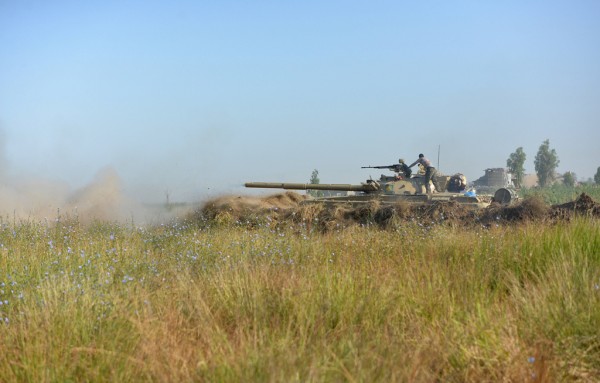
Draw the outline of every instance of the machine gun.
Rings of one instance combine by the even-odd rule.
[[[410,178],[412,171],[407,165],[403,163],[398,163],[400,164],[396,164],[384,166],[364,166],[360,168],[362,168],[388,169],[389,170],[403,175],[407,178]]]
[[[364,166],[360,168],[369,168],[384,169],[388,169],[393,170],[399,167],[398,163],[393,165],[383,166]]]

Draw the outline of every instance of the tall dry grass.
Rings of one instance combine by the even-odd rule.
[[[423,227],[416,223],[397,224],[393,231],[359,226],[320,233],[307,223],[291,224],[286,230],[265,220],[247,225],[231,223],[224,218],[209,225],[173,224],[147,228],[98,223],[90,227],[67,221],[56,226],[34,222],[4,223],[0,228],[0,348],[0,381],[304,381],[453,381],[457,382],[536,381],[597,381],[600,377],[600,224],[594,219],[578,219],[555,225],[528,224],[467,231],[457,227]]]

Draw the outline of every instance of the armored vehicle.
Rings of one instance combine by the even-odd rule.
[[[512,179],[512,175],[507,169],[501,168],[487,168],[483,176],[474,181],[473,182],[473,187],[480,193],[492,193],[501,188],[514,189],[515,187]]]
[[[305,203],[322,203],[328,205],[345,205],[358,206],[376,201],[382,204],[388,204],[404,203],[425,205],[440,201],[454,201],[469,208],[478,209],[487,207],[494,200],[504,204],[510,203],[514,195],[508,190],[501,188],[493,196],[478,196],[470,191],[465,191],[466,185],[466,179],[461,173],[451,176],[437,175],[434,180],[442,190],[438,190],[431,194],[426,193],[425,182],[425,176],[421,174],[408,175],[400,172],[393,176],[382,175],[378,180],[369,179],[359,184],[321,184],[268,182],[247,182],[244,187],[253,188],[269,188],[291,190],[340,191],[349,193],[342,195],[326,196],[308,199]],[[388,168],[396,171],[397,164],[388,166],[366,168]]]

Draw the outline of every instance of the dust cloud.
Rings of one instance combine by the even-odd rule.
[[[77,217],[84,220],[121,221],[129,219],[135,219],[135,215],[140,215],[143,209],[142,206],[124,195],[121,180],[116,170],[112,167],[108,167],[99,171],[96,175],[92,183],[69,195],[65,204],[66,210],[76,212]]]
[[[152,224],[164,223],[186,212],[188,208],[187,204],[145,204],[127,192],[122,178],[113,166],[107,166],[98,170],[91,182],[80,188],[74,188],[67,182],[46,177],[20,173],[14,169],[7,157],[5,132],[0,125],[0,223],[30,221],[40,221],[55,222],[63,220],[74,220],[86,224],[98,221],[106,221],[119,223]]]
[[[99,171],[92,182],[88,185],[78,190],[72,190],[67,183],[53,180],[29,177],[13,177],[3,174],[0,184],[0,214],[3,221],[41,220],[56,221],[62,219],[76,219],[84,223],[92,222],[96,220],[111,221],[125,221],[137,217],[146,216],[142,205],[126,197],[122,192],[121,181],[116,171],[109,167]]]
[[[30,177],[7,176],[4,172],[0,181],[0,220],[4,222],[21,221],[27,220],[55,222],[61,220],[74,219],[85,224],[97,221],[106,221],[120,223],[150,224],[163,222],[172,218],[177,213],[166,206],[159,205],[149,206],[127,196],[123,188],[123,183],[117,171],[112,167],[107,167],[98,171],[92,182],[82,188],[73,190],[66,182]]]

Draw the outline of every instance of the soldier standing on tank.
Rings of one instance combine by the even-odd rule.
[[[415,165],[418,164],[422,165],[426,170],[425,175],[425,183],[427,195],[431,193],[430,186],[430,181],[432,182],[436,190],[440,190],[436,181],[435,180],[435,176],[437,172],[435,167],[431,166],[431,162],[422,154],[419,154],[419,158],[414,162],[407,167],[411,168]]]

